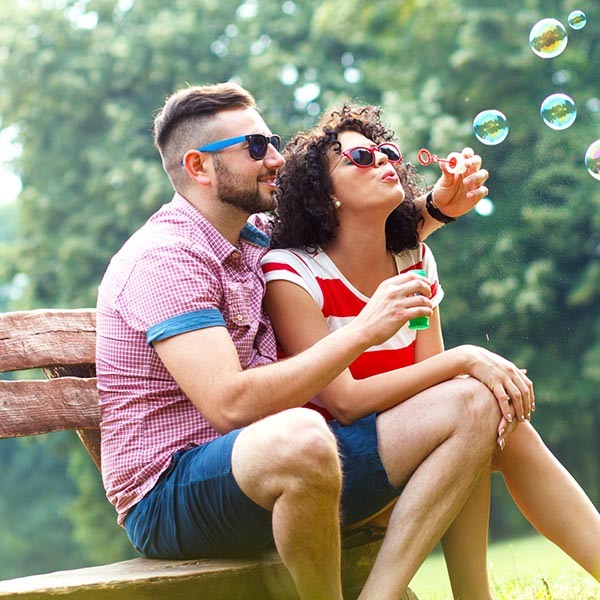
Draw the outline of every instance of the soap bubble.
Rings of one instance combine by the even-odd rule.
[[[569,14],[568,19],[568,23],[571,28],[575,30],[579,30],[586,26],[587,20],[586,16],[584,12],[580,10],[574,10]]]
[[[538,56],[544,58],[552,58],[557,56],[563,52],[567,45],[568,37],[566,29],[561,22],[553,18],[546,18],[541,20],[532,27],[529,37],[529,44],[533,52]]]
[[[474,210],[481,216],[489,216],[493,213],[495,208],[493,201],[488,198],[489,197],[484,197],[475,205]]]
[[[496,145],[505,140],[508,134],[508,125],[506,117],[500,110],[491,109],[485,110],[477,114],[473,121],[473,131],[477,139],[481,142],[487,145]]]
[[[587,150],[584,161],[587,169],[591,176],[600,181],[600,138],[591,144]]]
[[[565,94],[561,93],[555,93],[544,99],[541,105],[540,112],[542,119],[547,126],[555,130],[562,130],[566,129],[572,125],[576,119],[577,111],[575,104],[572,98]]]

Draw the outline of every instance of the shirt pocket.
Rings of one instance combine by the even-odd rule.
[[[243,327],[247,327],[251,325],[253,321],[252,299],[253,293],[252,289],[246,284],[238,282],[231,282],[228,286],[224,294],[225,305],[222,311],[226,319],[232,326]]]

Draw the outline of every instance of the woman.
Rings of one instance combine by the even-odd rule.
[[[422,309],[421,315],[430,312],[430,328],[415,332],[406,325],[387,343],[364,354],[313,401],[313,406],[327,417],[346,423],[374,412],[381,412],[423,390],[456,376],[471,376],[483,381],[495,395],[504,416],[499,428],[501,451],[494,456],[492,468],[501,472],[516,503],[535,528],[559,546],[590,573],[600,579],[600,516],[580,487],[553,456],[528,421],[534,406],[519,400],[522,391],[532,385],[523,372],[518,384],[498,378],[496,366],[509,362],[482,348],[463,346],[444,351],[438,305],[443,296],[431,250],[418,240],[418,218],[412,202],[419,192],[414,173],[402,164],[401,152],[391,142],[394,134],[382,125],[378,108],[345,106],[325,116],[313,131],[296,135],[286,148],[287,163],[280,171],[279,205],[272,240],[273,249],[262,262],[268,284],[265,303],[283,352],[287,355],[298,353],[355,316],[383,280],[404,272],[408,283],[418,276],[408,271],[425,268],[433,311]],[[489,476],[483,479],[442,541],[455,598],[492,598],[487,576],[486,557],[489,504]],[[506,422],[520,421],[504,445]],[[418,299],[407,295],[407,303],[418,308]]]

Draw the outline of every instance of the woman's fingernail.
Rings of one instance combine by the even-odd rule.
[[[506,418],[509,423],[512,423],[513,419],[512,415],[510,413],[506,415]]]

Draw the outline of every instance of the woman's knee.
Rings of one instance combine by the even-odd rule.
[[[493,470],[502,472],[506,469],[512,467],[513,463],[519,463],[524,455],[533,456],[539,456],[550,452],[539,434],[531,424],[527,421],[523,423],[518,423],[514,430],[508,437],[503,451],[494,455],[492,466]]]

